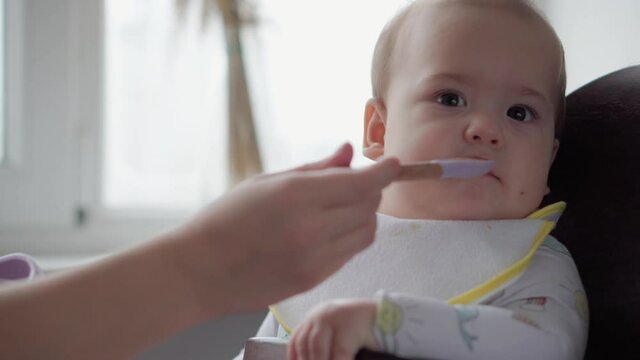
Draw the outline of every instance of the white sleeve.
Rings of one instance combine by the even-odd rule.
[[[394,293],[381,292],[375,329],[376,336],[385,351],[403,357],[412,357],[448,359],[548,359],[582,359],[586,345],[588,325],[588,311],[586,297],[575,265],[568,252],[558,241],[550,237],[539,249],[524,274],[515,282],[485,303],[474,305],[451,305],[443,301]]]

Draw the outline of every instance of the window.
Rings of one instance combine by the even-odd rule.
[[[4,16],[4,1],[0,1],[0,166],[5,162],[6,142],[5,138],[6,130],[6,119],[4,102],[5,94],[4,86],[5,82],[5,64],[4,60],[5,54],[4,27],[5,29]]]
[[[371,95],[370,66],[374,47],[379,33],[390,16],[408,2],[404,0],[375,1],[361,0],[294,1],[280,0],[265,0],[259,2],[260,18],[261,23],[253,34],[250,49],[260,49],[262,54],[249,57],[262,60],[263,86],[255,86],[263,98],[258,100],[262,117],[258,117],[258,131],[267,170],[273,171],[325,157],[343,142],[350,141],[355,149],[356,157],[353,165],[361,166],[369,162],[360,154],[365,103]],[[258,74],[254,74],[253,79],[259,79]],[[260,66],[251,66],[254,71]]]
[[[104,140],[105,148],[103,170],[102,200],[106,208],[117,209],[129,208],[164,209],[192,208],[218,195],[225,189],[226,126],[225,121],[225,55],[221,28],[218,19],[213,19],[205,29],[199,20],[200,6],[191,6],[181,20],[177,15],[175,0],[132,1],[126,0],[107,0],[105,4],[106,31],[105,35],[106,77]]]
[[[3,102],[3,149],[4,164],[0,169],[0,230],[6,230],[13,227],[58,226],[72,223],[79,178],[77,172],[76,161],[78,152],[74,142],[77,138],[74,133],[77,123],[72,108],[75,102],[71,101],[74,78],[70,72],[77,67],[70,61],[75,58],[72,43],[69,38],[71,20],[70,3],[7,1],[3,1],[3,52],[2,61],[4,70],[2,98]],[[18,237],[9,235],[0,237],[4,239]]]
[[[114,209],[140,208],[153,209],[192,208],[208,201],[226,190],[226,59],[221,22],[215,15],[203,31],[201,19],[201,1],[192,0],[182,22],[176,17],[175,0],[132,1],[124,0],[106,0],[105,20],[106,92],[102,199],[105,206]],[[344,141],[350,141],[356,149],[360,146],[364,105],[370,93],[369,66],[377,35],[386,21],[406,0],[373,2],[366,0],[295,1],[257,0],[258,25],[247,27],[243,37],[246,66],[250,80],[258,139],[266,171],[274,171],[327,156]],[[367,161],[360,157],[355,164],[362,165]],[[362,16],[362,8],[367,8],[367,16]]]

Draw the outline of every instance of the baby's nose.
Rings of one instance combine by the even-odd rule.
[[[494,147],[501,147],[504,141],[502,129],[501,128],[498,119],[488,116],[478,116],[469,123],[465,131],[465,138],[468,142],[476,144],[485,144]]]

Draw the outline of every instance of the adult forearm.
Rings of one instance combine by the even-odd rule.
[[[202,319],[204,315],[194,298],[191,286],[171,254],[178,242],[166,237],[78,270],[50,276],[34,283],[14,286],[0,290],[0,336],[3,340],[0,349],[0,358],[25,359],[115,359],[128,357],[171,334]]]
[[[221,315],[256,310],[310,288],[326,278],[373,241],[376,224],[375,212],[380,202],[381,190],[398,176],[400,168],[396,159],[383,160],[367,168],[354,170],[348,168],[352,154],[351,146],[344,146],[327,160],[282,173],[260,176],[248,180],[212,203],[178,229],[140,247],[123,252],[86,267],[30,283],[0,289],[0,358],[20,359],[31,358],[62,359],[117,359],[130,356],[174,332],[200,321]]]

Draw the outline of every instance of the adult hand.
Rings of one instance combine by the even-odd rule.
[[[281,173],[257,176],[241,184],[207,208],[194,220],[186,224],[177,234],[185,240],[182,245],[185,273],[197,286],[202,306],[211,314],[240,312],[259,309],[314,286],[337,270],[354,255],[372,243],[376,227],[376,213],[381,197],[381,191],[399,175],[399,162],[394,159],[383,160],[369,167],[356,170],[349,168],[353,153],[351,145],[344,145],[328,159]]]
[[[119,252],[95,263],[25,283],[0,288],[0,325],[0,338],[6,340],[0,357],[15,359],[113,359],[128,358],[152,344],[184,328],[212,317],[257,309],[311,287],[336,270],[356,253],[371,243],[375,229],[375,214],[383,188],[399,175],[398,160],[384,160],[366,169],[354,170],[348,168],[352,155],[351,146],[345,146],[327,160],[282,173],[259,176],[245,182],[212,204],[192,220],[178,229],[136,247]]]

